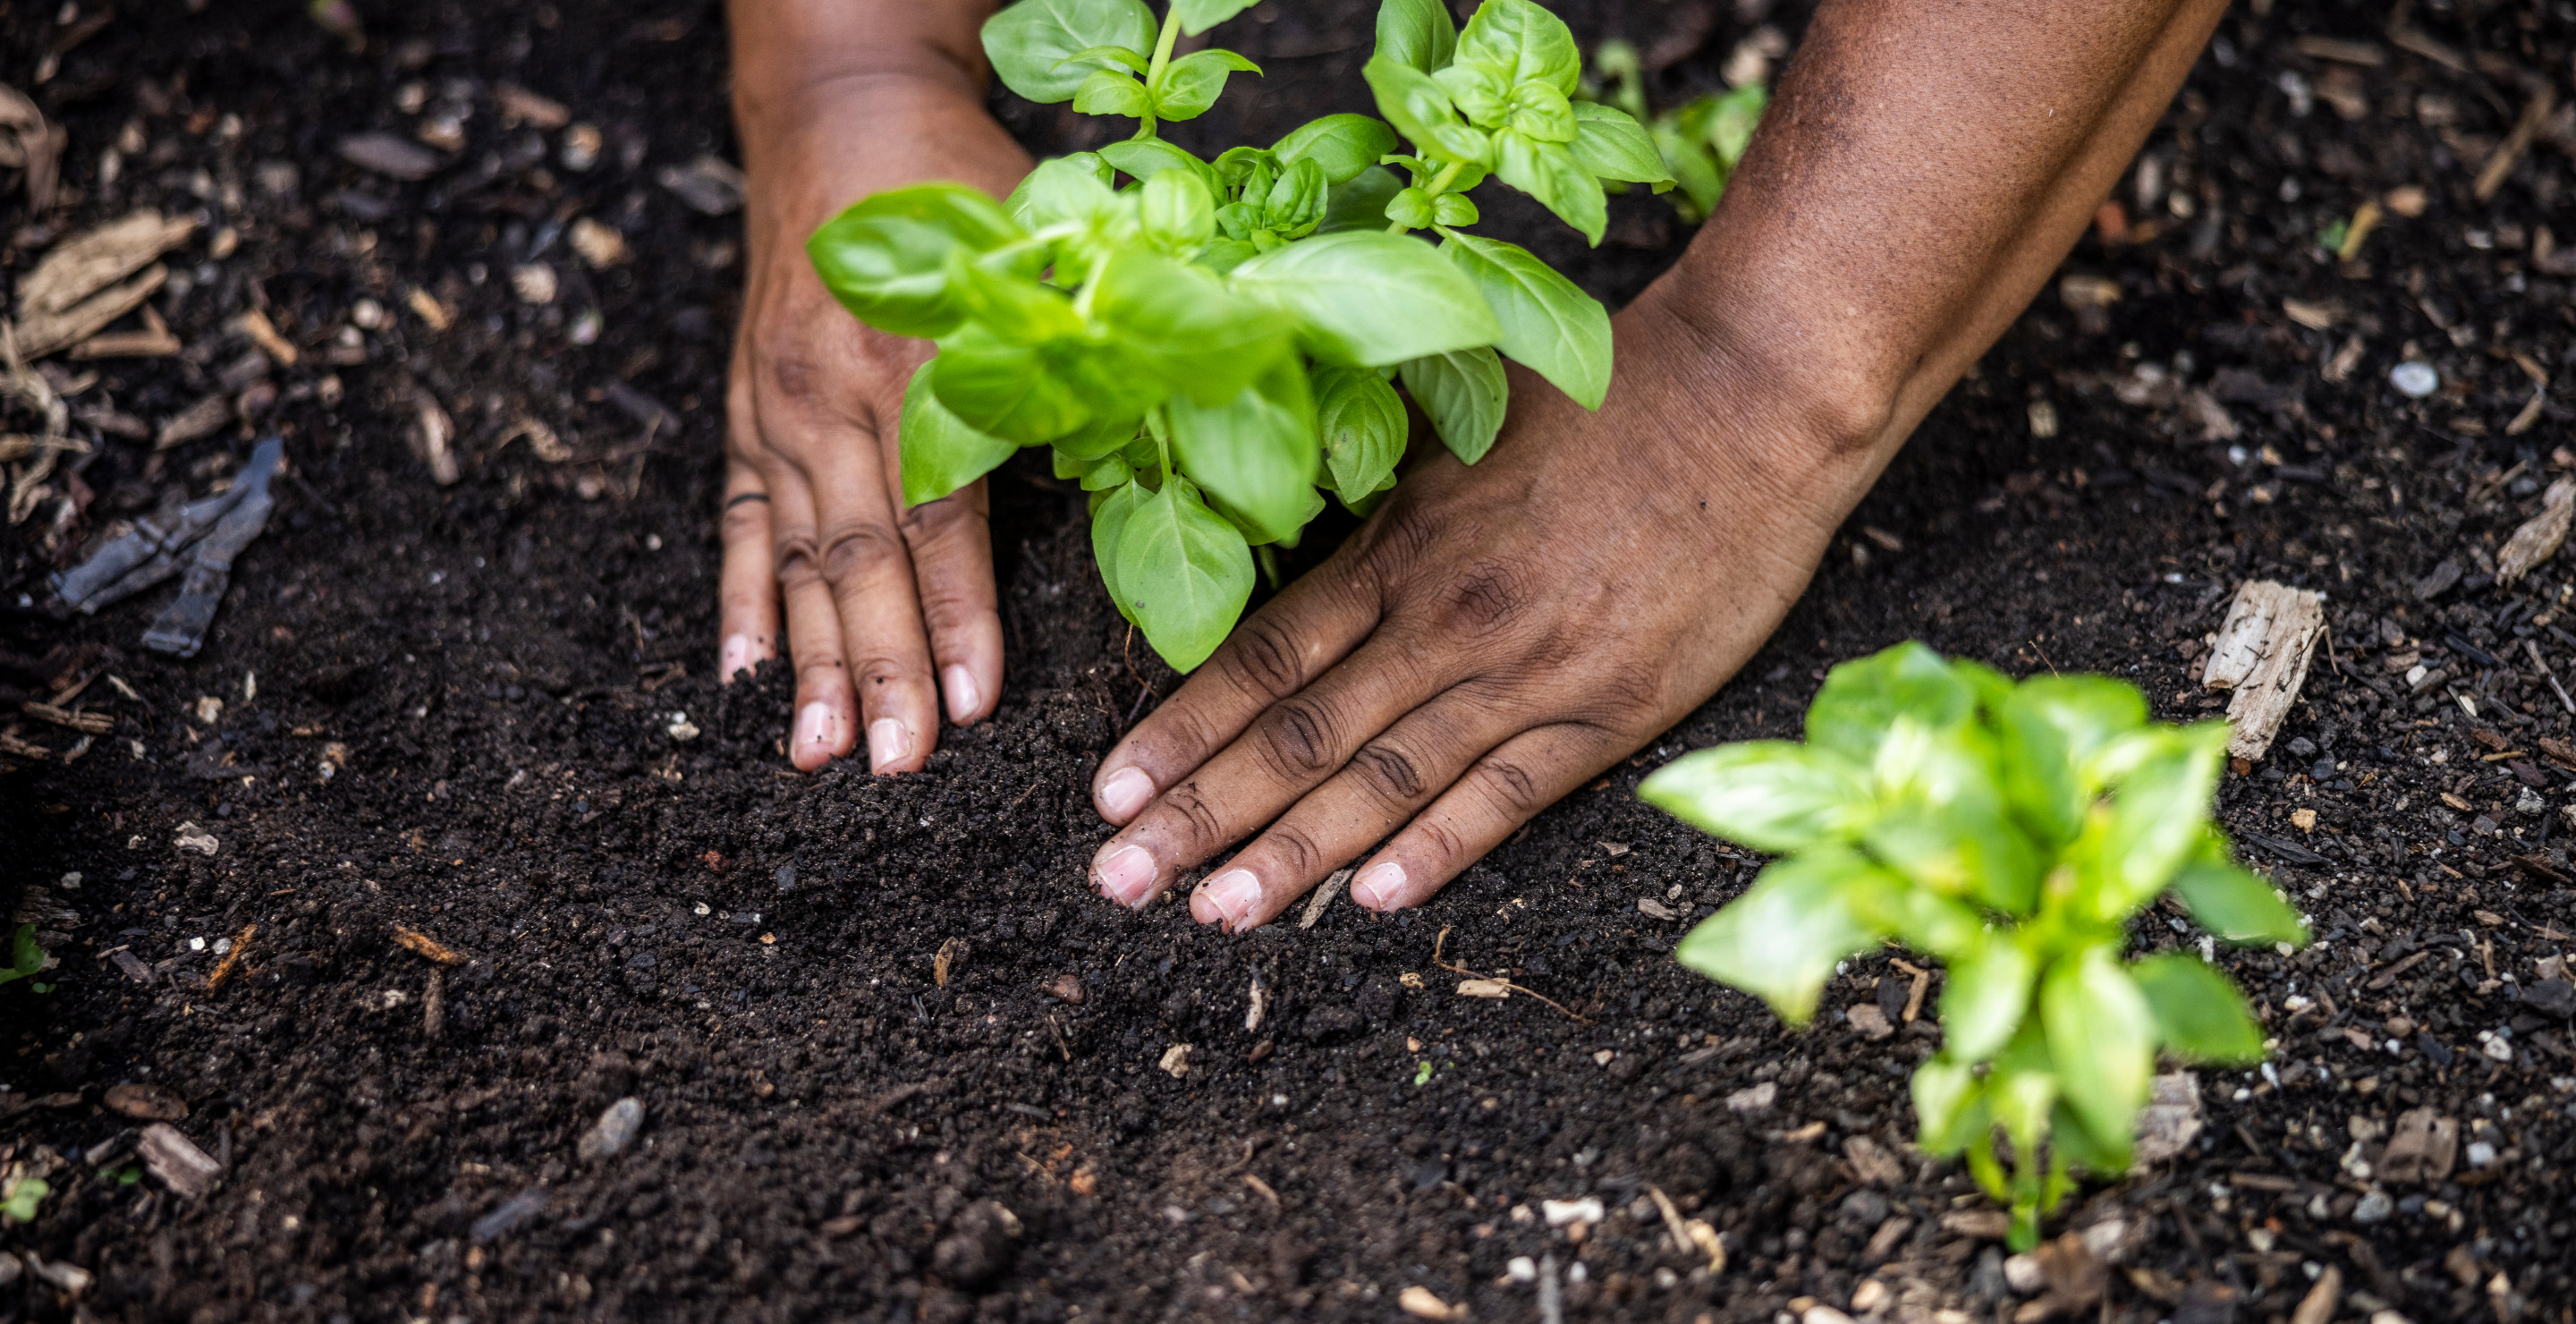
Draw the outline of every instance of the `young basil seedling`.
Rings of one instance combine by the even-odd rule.
[[[1832,670],[1806,716],[1806,742],[1752,741],[1691,753],[1645,779],[1639,795],[1697,827],[1777,856],[1746,893],[1694,929],[1675,950],[1682,964],[1762,997],[1787,1021],[1805,1023],[1839,962],[1891,938],[1947,962],[1942,1049],[1912,1077],[1921,1149],[1937,1156],[1962,1154],[1982,1188],[2013,1211],[2011,1245],[2026,1251],[2078,1172],[2125,1172],[2159,1049],[2184,1060],[2249,1065],[2263,1058],[2263,1037],[2232,982],[2195,954],[2171,953],[2124,961],[2129,919],[2168,890],[2213,935],[2234,944],[2305,943],[2304,920],[2268,883],[2235,864],[2210,812],[2228,734],[2226,724],[2154,725],[2136,688],[2099,676],[2037,677],[2016,683],[1975,662],[1949,662],[1911,642]]]
[[[1673,185],[1647,131],[1621,110],[1571,101],[1581,61],[1565,24],[1529,0],[1488,0],[1461,32],[1439,0],[1385,0],[1366,74],[1382,115],[1328,114],[1266,147],[1239,145],[1208,161],[1157,136],[1161,125],[1201,116],[1252,61],[1220,48],[1174,56],[1177,40],[1237,15],[1250,0],[1177,0],[1159,21],[1140,0],[1019,0],[987,21],[982,41],[998,77],[1020,96],[1138,122],[1130,139],[1043,163],[1002,203],[960,184],[928,183],[866,197],[817,231],[807,249],[824,282],[853,314],[882,331],[937,340],[939,354],[910,381],[899,429],[904,498],[914,505],[946,496],[1026,447],[1051,447],[1055,474],[1091,492],[1095,557],[1118,609],[1175,669],[1193,669],[1221,643],[1250,597],[1254,547],[1293,544],[1331,495],[1363,514],[1390,489],[1411,437],[1399,382],[1449,450],[1471,465],[1493,444],[1508,401],[1500,355],[1519,360],[1589,409],[1608,391],[1612,342],[1606,309],[1522,247],[1465,231],[1479,219],[1467,192],[1490,175],[1531,194],[1597,244],[1605,222],[1603,180]]]

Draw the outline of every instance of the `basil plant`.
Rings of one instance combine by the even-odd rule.
[[[916,505],[956,491],[1024,447],[1051,447],[1055,472],[1091,492],[1094,552],[1113,601],[1166,661],[1184,672],[1206,659],[1239,618],[1254,579],[1254,548],[1293,544],[1329,494],[1363,514],[1392,487],[1410,436],[1399,383],[1449,450],[1471,465],[1490,448],[1505,413],[1505,354],[1593,409],[1608,390],[1612,343],[1606,309],[1522,247],[1467,232],[1479,215],[1467,192],[1490,175],[1532,195],[1597,244],[1605,223],[1604,181],[1672,184],[1647,132],[1622,111],[1573,101],[1581,59],[1565,24],[1529,0],[1488,0],[1461,32],[1437,0],[1385,0],[1366,76],[1383,116],[1328,114],[1265,146],[1237,145],[1208,161],[1156,136],[1161,125],[1202,115],[1251,60],[1219,48],[1175,56],[1176,41],[1234,16],[1251,0],[1176,0],[1160,22],[1140,0],[1019,0],[987,21],[982,42],[1000,80],[1027,99],[1137,121],[1132,138],[1040,164],[1006,201],[944,182],[870,195],[818,230],[807,249],[824,282],[859,319],[890,333],[935,339],[939,353],[910,381],[899,426],[903,496]]]
[[[1892,939],[1946,962],[1942,1049],[1918,1068],[1911,1082],[1922,1150],[1937,1156],[1962,1155],[1985,1192],[2013,1210],[2011,1244],[2026,1251],[2078,1171],[2125,1172],[2159,1049],[2184,1060],[2249,1065],[2263,1057],[2263,1037],[2230,979],[2190,952],[2124,959],[2131,917],[2167,891],[2208,931],[2234,944],[2304,943],[2303,919],[2268,883],[2235,864],[2210,812],[2227,738],[2226,724],[2155,725],[2135,687],[2099,676],[2036,677],[2016,683],[1975,662],[1950,662],[1912,642],[1832,670],[1805,717],[1806,742],[1751,741],[1690,753],[1647,778],[1640,796],[1702,829],[1776,856],[1747,892],[1695,928],[1675,951],[1682,964],[1762,997],[1788,1022],[1805,1023],[1840,961]]]
[[[1642,59],[1632,44],[1615,39],[1602,42],[1595,52],[1594,65],[1607,87],[1587,78],[1577,96],[1610,104],[1645,124],[1650,137],[1678,187],[1668,198],[1681,219],[1695,224],[1707,218],[1747,149],[1769,100],[1767,87],[1751,82],[1721,94],[1704,94],[1650,117],[1644,90]]]

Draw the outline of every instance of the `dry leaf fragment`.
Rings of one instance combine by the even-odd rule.
[[[934,984],[943,989],[948,983],[954,961],[960,948],[960,940],[952,936],[944,941],[935,954],[933,964]]]
[[[1344,868],[1333,873],[1314,891],[1298,921],[1300,929],[1312,929],[1355,872],[1352,868]]]
[[[423,289],[414,286],[406,296],[406,304],[434,332],[444,332],[452,324],[453,314],[433,296]]]
[[[189,1108],[180,1096],[165,1086],[154,1083],[123,1083],[109,1088],[102,1098],[107,1109],[125,1117],[142,1121],[173,1122],[188,1117]]]
[[[395,925],[391,934],[398,945],[441,966],[455,966],[465,962],[465,956],[426,934],[403,925]]]
[[[570,121],[569,109],[561,103],[513,83],[496,84],[494,95],[506,122],[513,121],[523,122],[543,130],[560,129]]]
[[[525,438],[530,448],[541,461],[552,464],[566,463],[573,458],[573,453],[548,424],[532,418],[521,418],[503,433],[495,449],[506,446],[513,441]]]
[[[454,485],[462,476],[452,447],[454,426],[448,414],[431,393],[424,389],[416,389],[414,393],[415,424],[408,432],[416,455],[429,466],[434,480],[440,486]]]
[[[2473,197],[2480,203],[2488,202],[2527,151],[2555,108],[2555,90],[2548,82],[2542,82],[2537,87],[2512,128],[2479,172],[2473,187]]]
[[[603,269],[625,262],[630,256],[624,236],[616,229],[588,216],[574,220],[568,231],[568,241],[584,263],[595,269]]]
[[[2501,586],[2510,585],[2556,553],[2567,540],[2572,520],[2576,520],[2576,479],[2561,478],[2553,482],[2544,494],[2541,512],[2520,526],[2496,556],[2496,582]]]
[[[1508,998],[1511,986],[1505,981],[1489,979],[1475,978],[1461,981],[1457,991],[1460,996],[1499,1000]]]
[[[232,326],[240,331],[281,367],[294,367],[300,356],[296,347],[279,333],[265,313],[257,309],[250,309],[233,319]]]
[[[157,263],[126,280],[106,287],[86,300],[60,312],[25,314],[14,328],[19,355],[28,360],[38,359],[90,338],[143,303],[167,281],[167,269]]]
[[[1158,1063],[1159,1068],[1177,1079],[1185,1077],[1189,1069],[1188,1057],[1193,1046],[1186,1043],[1177,1043],[1170,1046],[1162,1055]]]
[[[58,242],[18,285],[17,311],[22,323],[38,316],[63,313],[117,282],[141,270],[192,235],[197,223],[184,217],[165,218],[156,210],[144,209]]]

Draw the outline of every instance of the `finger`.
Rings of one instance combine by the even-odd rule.
[[[720,653],[718,676],[721,683],[731,684],[737,673],[749,670],[775,655],[779,588],[773,556],[770,499],[751,467],[735,463],[728,466],[725,501],[720,516],[721,563],[720,578]]]
[[[1361,856],[1446,791],[1483,753],[1505,742],[1525,726],[1527,720],[1496,705],[1482,692],[1464,685],[1444,692],[1365,744],[1339,772],[1304,797],[1264,833],[1197,888],[1191,900],[1192,915],[1202,923],[1222,923],[1238,934],[1270,920],[1332,871]]]
[[[1379,620],[1378,596],[1354,557],[1344,553],[1300,579],[1238,627],[1176,693],[1118,743],[1094,776],[1095,806],[1112,824],[1129,824],[1165,788],[1173,787],[1226,747],[1275,704],[1301,691],[1360,644]]]
[[[1485,754],[1374,857],[1351,882],[1352,901],[1368,909],[1386,911],[1420,904],[1540,811],[1623,757],[1632,746],[1600,727],[1559,723],[1523,732]]]
[[[872,771],[882,774],[915,771],[924,766],[938,734],[938,710],[912,561],[873,456],[849,446],[829,450],[828,466],[814,475],[818,565],[835,606],[851,684],[855,687]]]
[[[1448,680],[1423,671],[1419,649],[1401,632],[1382,631],[1348,659],[1307,686],[1262,710],[1237,739],[1154,801],[1095,855],[1092,881],[1106,895],[1132,907],[1141,907],[1167,887],[1179,871],[1195,866],[1279,816],[1302,795],[1341,769],[1367,742],[1442,689]]]
[[[988,716],[998,703],[1002,673],[1002,631],[998,610],[988,519],[988,489],[981,479],[945,498],[903,510],[901,527],[912,561],[921,612],[949,719],[962,727]]]
[[[790,655],[795,669],[797,695],[790,744],[791,763],[801,770],[813,771],[832,759],[848,755],[856,745],[855,705],[836,607],[820,566],[813,499],[802,478],[783,466],[768,474],[773,561],[785,608]]]

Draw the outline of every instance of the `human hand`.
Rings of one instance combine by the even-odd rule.
[[[1192,915],[1240,931],[1266,922],[1331,872],[1385,841],[1351,884],[1352,899],[1375,911],[1419,904],[1533,815],[1689,713],[1747,660],[1803,590],[1834,530],[1885,458],[1860,442],[1876,430],[1790,383],[1798,376],[1718,352],[1652,295],[1615,319],[1619,368],[1604,409],[1591,415],[1515,366],[1512,416],[1495,448],[1472,469],[1442,451],[1413,466],[1381,509],[1331,558],[1245,622],[1216,654],[1105,759],[1093,783],[1099,812],[1125,828],[1095,855],[1092,884],[1114,899],[1139,908],[1191,869],[1268,824],[1268,829],[1195,890]]]
[[[719,677],[725,680],[773,655],[782,607],[798,684],[789,753],[804,771],[853,752],[864,729],[872,771],[885,774],[922,768],[937,738],[941,692],[951,721],[964,726],[991,714],[1001,691],[1002,644],[989,545],[986,487],[979,481],[941,500],[909,508],[901,497],[896,426],[907,382],[932,345],[868,329],[829,296],[806,257],[805,239],[840,209],[872,192],[931,179],[957,180],[1005,195],[1029,166],[1026,157],[956,78],[919,78],[885,74],[822,81],[771,101],[745,96],[739,115],[748,170],[746,295],[728,386]]]

